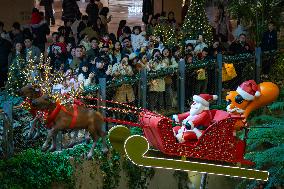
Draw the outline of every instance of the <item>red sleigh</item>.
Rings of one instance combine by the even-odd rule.
[[[182,143],[178,143],[174,135],[172,128],[172,120],[166,117],[149,112],[144,112],[140,114],[140,121],[143,126],[144,134],[151,146],[152,146],[160,151],[165,154],[173,156],[181,156],[200,159],[206,160],[221,161],[233,163],[239,163],[249,165],[253,165],[254,163],[248,160],[244,160],[245,146],[245,141],[238,139],[234,134],[236,122],[244,118],[239,117],[232,117],[226,112],[219,110],[211,110],[211,113],[214,118],[211,126],[209,126],[199,139],[200,140],[195,141]]]

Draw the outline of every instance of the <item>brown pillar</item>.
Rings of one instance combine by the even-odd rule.
[[[3,23],[4,22],[6,30],[9,30],[14,22],[18,22],[22,24],[27,24],[29,23],[32,10],[32,9],[34,5],[34,0],[1,0],[0,13],[0,19]]]

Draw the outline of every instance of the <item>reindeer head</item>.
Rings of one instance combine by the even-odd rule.
[[[54,101],[53,97],[50,96],[45,94],[45,95],[40,96],[42,97],[37,98],[32,101],[32,106],[40,110],[46,110],[50,108],[51,106],[55,104],[55,99]]]
[[[20,89],[19,90],[17,93],[19,93],[17,94],[23,97],[26,97],[30,99],[35,99],[40,97],[41,95],[41,90],[39,86],[37,85],[27,84],[29,85],[27,85]]]

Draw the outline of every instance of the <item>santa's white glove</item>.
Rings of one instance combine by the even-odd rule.
[[[178,133],[182,133],[188,130],[183,126],[178,130]]]
[[[178,117],[178,115],[174,115],[173,114],[172,119],[174,122],[179,122]]]

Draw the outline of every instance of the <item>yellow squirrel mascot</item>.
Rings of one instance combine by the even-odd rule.
[[[238,87],[236,91],[229,91],[226,97],[227,105],[227,112],[232,113],[230,114],[235,114],[244,116],[245,119],[247,119],[251,112],[259,108],[267,105],[271,103],[277,99],[279,95],[279,89],[277,85],[271,82],[265,82],[258,84],[253,80],[249,80],[244,82]]]

